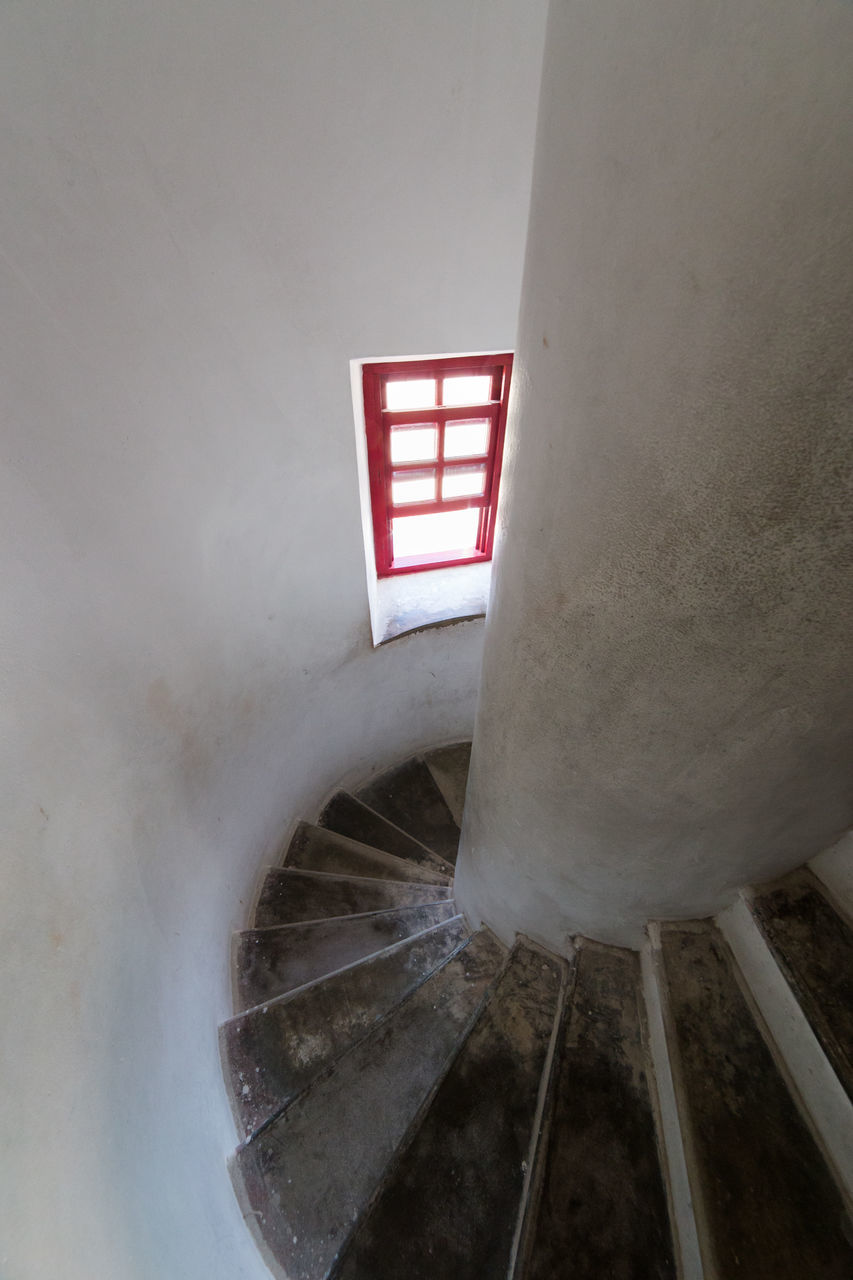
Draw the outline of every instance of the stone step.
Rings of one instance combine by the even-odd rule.
[[[507,1275],[537,1115],[538,1096],[566,973],[566,963],[522,941],[517,943],[490,1000],[441,1085],[410,1141],[389,1170],[384,1187],[358,1228],[335,1274],[338,1280],[497,1280]]]
[[[461,828],[471,753],[471,742],[464,742],[449,746],[434,749],[423,754],[423,758],[442,794],[456,824]]]
[[[445,876],[453,876],[453,865],[348,792],[338,791],[328,802],[319,816],[317,824],[363,844],[382,850],[397,857]]]
[[[665,1184],[659,1159],[650,1083],[651,1069],[643,1040],[643,1007],[639,953],[582,940],[578,948],[573,989],[553,1072],[546,1133],[541,1142],[532,1184],[530,1206],[515,1275],[518,1280],[596,1280],[609,1276],[641,1277],[645,1280],[674,1280],[676,1274]]]
[[[235,938],[234,969],[236,976],[236,1008],[240,1011],[261,1004],[376,953],[397,942],[453,917],[456,913],[454,902],[447,901],[429,905],[420,905],[358,915],[244,931]]]
[[[364,1035],[468,940],[468,928],[460,914],[341,972],[230,1019],[220,1029],[220,1043],[225,1075],[235,1117],[240,1133],[247,1138],[290,1102],[315,1076]]]
[[[750,905],[756,922],[848,1096],[853,1100],[853,930],[827,900],[820,882],[807,868],[803,868],[756,890]]]
[[[356,797],[376,812],[452,864],[456,861],[460,831],[447,804],[428,767],[421,758],[413,758],[383,774],[358,790]]]
[[[340,876],[288,867],[271,869],[265,877],[255,913],[254,924],[257,928],[388,909],[398,906],[424,904],[451,899],[452,887],[351,876]]]
[[[238,1149],[232,1170],[247,1222],[260,1234],[263,1248],[289,1280],[326,1280],[354,1225],[368,1205],[390,1159],[462,1043],[505,960],[505,949],[488,931],[481,931],[391,1014],[320,1077],[266,1128]],[[384,1242],[387,1253],[395,1253],[401,1241],[390,1238]],[[432,1271],[433,1280],[453,1273]]]
[[[322,826],[300,822],[284,857],[284,866],[345,875],[419,883],[449,885],[452,881],[452,868],[422,849],[425,860],[419,863],[367,844]]]
[[[840,1193],[810,1131],[797,1108],[741,990],[730,951],[718,929],[707,921],[661,926],[662,957],[668,996],[668,1038],[699,1234],[707,1274],[725,1280],[801,1280],[812,1276],[827,1280],[848,1280],[853,1273],[853,1226]]]

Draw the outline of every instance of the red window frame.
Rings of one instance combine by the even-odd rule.
[[[369,363],[363,366],[363,391],[376,567],[380,577],[485,561],[492,557],[508,399],[513,357],[508,353]],[[397,516],[456,511],[474,508],[480,513],[474,550],[446,551],[394,558],[392,520]],[[407,462],[391,462],[391,434],[395,426],[436,426],[437,444],[434,458]],[[445,458],[445,423],[489,420],[488,448],[482,453]],[[386,389],[389,382],[436,379],[436,405],[431,408],[389,410]],[[489,399],[476,404],[444,406],[443,377],[454,375],[488,375],[491,379]],[[486,467],[482,494],[448,499],[441,498],[445,470]],[[401,479],[408,473],[435,474],[435,499],[395,504],[392,491],[393,478]]]

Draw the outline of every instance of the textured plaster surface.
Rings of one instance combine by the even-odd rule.
[[[828,846],[853,820],[850,762],[853,752],[851,470],[853,383],[850,271],[853,240],[853,6],[824,0],[571,3],[552,5],[546,52],[529,239],[505,474],[503,525],[495,564],[467,811],[458,866],[457,900],[473,920],[486,919],[507,941],[517,928],[558,949],[572,932],[639,946],[645,919],[711,914],[730,902],[738,885],[782,873]]]
[[[544,6],[527,0],[493,0],[486,23],[479,0],[241,3],[236,0],[13,0],[0,6],[0,540],[0,739],[3,959],[0,1140],[6,1176],[0,1201],[0,1274],[4,1280],[258,1280],[268,1274],[242,1222],[224,1162],[236,1141],[217,1054],[216,1027],[230,1012],[228,937],[246,922],[259,870],[280,852],[294,818],[315,812],[338,778],[471,733],[482,638],[481,621],[414,636],[373,652],[366,599],[348,365],[358,353],[512,347],[521,271]]]

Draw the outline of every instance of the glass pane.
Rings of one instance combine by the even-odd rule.
[[[475,551],[480,511],[478,507],[455,512],[444,512],[414,516],[396,517],[392,519],[393,554],[395,559],[437,553],[458,552],[463,555]]]
[[[468,404],[481,404],[490,400],[491,380],[490,375],[445,377],[443,388],[443,405],[454,406]]]
[[[428,501],[434,501],[436,497],[436,472],[428,471],[426,472],[407,472],[395,473],[392,477],[392,500],[395,505],[400,504]]]
[[[395,464],[399,463],[435,460],[437,455],[437,428],[433,425],[418,425],[393,427],[390,434],[391,451],[391,461]]]
[[[449,459],[487,453],[489,438],[489,419],[472,419],[465,421],[448,421],[445,428],[444,458]]]
[[[436,382],[434,378],[423,379],[388,381],[386,385],[386,405],[389,410],[403,410],[424,408],[434,406],[436,402]]]
[[[463,497],[483,495],[485,480],[485,467],[478,468],[454,468],[444,472],[442,487],[442,499],[446,500]]]

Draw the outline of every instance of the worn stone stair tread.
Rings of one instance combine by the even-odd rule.
[[[380,951],[405,937],[418,933],[454,916],[457,911],[452,900],[428,905],[418,905],[364,914],[244,931],[236,936],[234,963],[239,1009],[248,1009]]]
[[[665,1186],[658,1152],[650,1080],[651,1069],[644,1044],[639,954],[583,940],[577,952],[574,986],[554,1066],[547,1132],[540,1146],[532,1187],[530,1208],[515,1276],[520,1280],[596,1280],[609,1276],[641,1277],[645,1280],[675,1280],[676,1273]]]
[[[751,906],[754,917],[825,1053],[849,1097],[853,1100],[853,930],[828,901],[817,878],[805,867],[759,889],[753,895]]]
[[[713,1274],[729,1280],[801,1280],[812,1276],[827,1280],[849,1280],[853,1272],[853,1227],[841,1196],[816,1145],[789,1092],[740,989],[730,952],[717,928],[707,922],[661,926],[661,939],[673,1041],[670,1045],[688,1147],[691,1182],[703,1251],[711,1261]]]
[[[238,1149],[232,1169],[245,1215],[289,1280],[325,1280],[354,1225],[368,1203],[398,1145],[467,1034],[488,989],[504,963],[506,949],[487,931],[481,931],[354,1047],[342,1056],[268,1126]]]
[[[447,804],[428,767],[422,759],[416,757],[380,775],[356,793],[358,799],[392,823],[421,842],[451,864],[456,864],[460,831]]]
[[[367,1032],[468,941],[469,932],[462,915],[457,915],[340,972],[230,1019],[220,1027],[220,1044],[233,1111],[240,1132],[247,1138],[277,1113],[317,1075]]]
[[[389,1172],[381,1191],[355,1233],[335,1274],[336,1280],[498,1280],[506,1276],[521,1199],[540,1086],[566,969],[563,961],[523,942],[517,943],[489,1001],[440,1086],[426,1114]]]
[[[423,758],[442,794],[456,824],[461,828],[471,753],[471,742],[463,742],[448,746],[434,749],[424,753]]]
[[[342,876],[290,867],[270,869],[265,877],[255,912],[254,927],[258,928],[386,909],[398,906],[424,904],[449,899],[452,895],[452,887],[354,876]]]
[[[366,878],[397,880],[419,883],[448,885],[452,883],[452,869],[427,851],[421,850],[427,860],[417,862],[397,855],[323,826],[300,822],[285,854],[284,867],[322,871],[332,874],[351,874]]]

